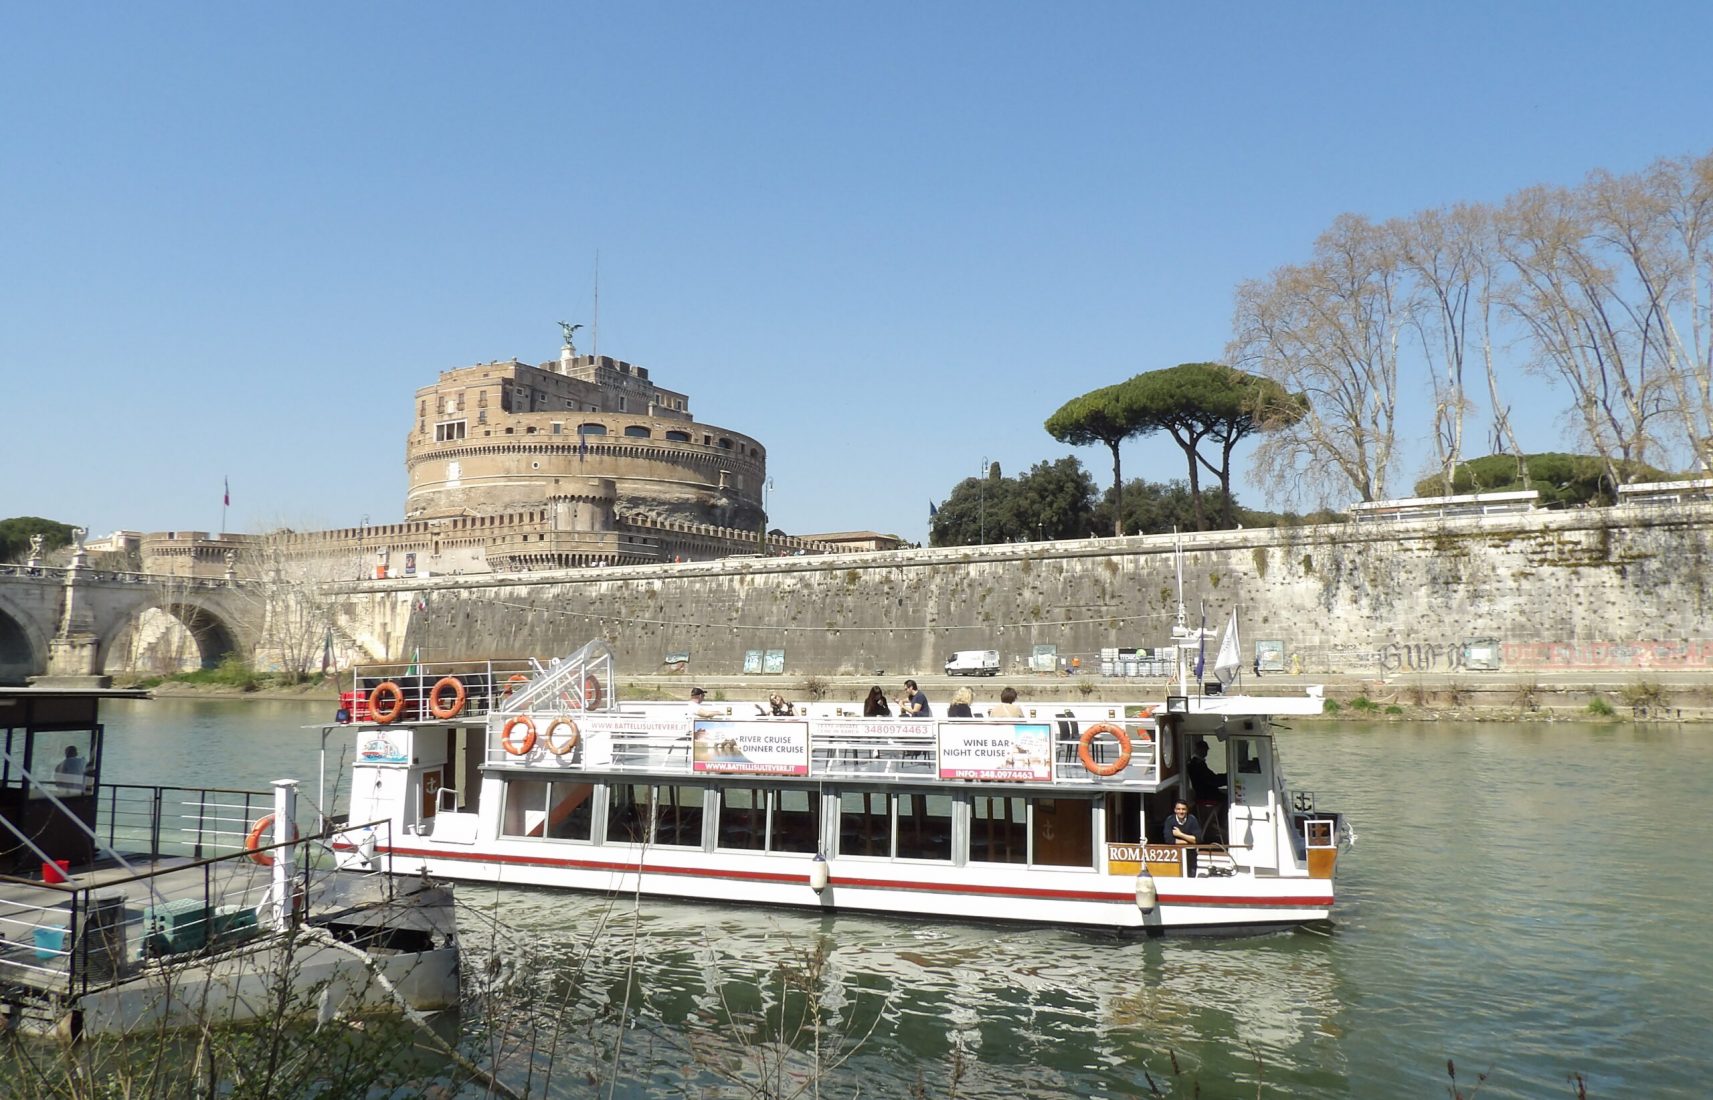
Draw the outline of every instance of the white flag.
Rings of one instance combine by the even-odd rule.
[[[1223,686],[1228,686],[1236,678],[1240,665],[1240,645],[1238,635],[1237,611],[1233,608],[1214,666],[1214,673]]]

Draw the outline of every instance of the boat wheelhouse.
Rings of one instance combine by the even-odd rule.
[[[849,704],[815,703],[779,718],[757,703],[618,705],[611,652],[598,640],[548,665],[486,710],[426,723],[358,725],[351,820],[387,819],[395,865],[447,878],[715,901],[1134,930],[1263,930],[1325,920],[1334,902],[1333,875],[1345,830],[1339,814],[1319,811],[1310,792],[1288,786],[1279,758],[1276,717],[1320,713],[1318,696],[1179,695],[1133,704],[1034,704],[1021,717],[937,719],[864,718]],[[1207,825],[1202,845],[1174,844],[1159,828],[1179,798],[1191,800]],[[1202,741],[1225,786],[1219,797],[1194,798],[1188,764]],[[354,829],[339,844],[349,854],[373,839]]]

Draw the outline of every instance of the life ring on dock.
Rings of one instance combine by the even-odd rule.
[[[501,744],[507,753],[517,756],[527,755],[535,746],[537,739],[537,731],[533,722],[527,715],[518,715],[507,721],[502,732]],[[520,726],[524,731],[521,742],[513,742],[512,737],[513,730]]]
[[[604,701],[604,692],[598,679],[592,675],[587,675],[582,684],[583,709],[588,710],[600,709]]]
[[[269,852],[257,850],[262,846],[262,839],[277,817],[274,813],[268,813],[254,822],[245,840],[245,849],[252,861],[261,866],[268,867],[273,866],[276,861],[274,856]],[[294,842],[301,838],[301,834],[294,823],[292,838]]]
[[[390,724],[402,714],[405,708],[405,699],[402,689],[394,682],[389,680],[378,684],[372,691],[368,699],[368,705],[371,717],[379,724]],[[391,699],[390,705],[382,705],[382,699]]]
[[[437,719],[445,720],[450,719],[461,713],[467,699],[467,690],[460,680],[453,676],[446,676],[435,683],[430,691],[428,699],[430,713]],[[443,689],[451,688],[453,698],[450,704],[442,704],[441,699]]]
[[[556,756],[563,756],[572,752],[577,746],[580,740],[580,731],[574,720],[568,716],[560,716],[547,724],[543,732],[543,739],[546,749]],[[569,727],[569,735],[562,744],[556,743],[554,734],[563,727]]]
[[[508,696],[512,694],[517,685],[527,683],[529,678],[522,674],[513,674],[506,682],[504,691],[504,695]]]
[[[1132,755],[1131,738],[1121,726],[1105,723],[1101,723],[1089,727],[1081,734],[1078,751],[1079,759],[1087,771],[1096,776],[1107,777],[1120,773],[1128,766]],[[1102,733],[1112,734],[1119,744],[1119,757],[1111,763],[1102,764],[1095,761],[1091,748],[1095,738]]]

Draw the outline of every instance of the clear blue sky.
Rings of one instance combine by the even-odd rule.
[[[1066,453],[1040,426],[1064,399],[1147,369],[1222,355],[1236,283],[1308,257],[1312,240],[1343,210],[1381,218],[1462,200],[1497,200],[1531,182],[1575,183],[1596,166],[1620,172],[1708,148],[1713,102],[1705,55],[1713,18],[1706,4],[1402,4],[574,4],[8,5],[0,19],[0,364],[9,458],[0,515],[37,514],[106,531],[217,528],[224,476],[231,477],[230,530],[336,526],[401,518],[412,393],[442,370],[512,355],[535,363],[557,354],[559,319],[590,323],[595,255],[600,252],[600,350],[647,367],[660,385],[689,392],[698,418],[756,436],[769,448],[774,523],[792,532],[872,528],[924,539],[928,507],[990,457],[1010,473]],[[1185,474],[1175,447],[1141,441],[1125,447],[1126,474],[1162,481]],[[1529,449],[1560,446],[1554,392],[1519,400]],[[1101,448],[1079,453],[1101,484],[1111,472]]]

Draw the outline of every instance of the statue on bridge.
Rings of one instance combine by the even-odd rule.
[[[43,534],[39,533],[30,534],[29,565],[38,565],[43,554],[45,539]]]

